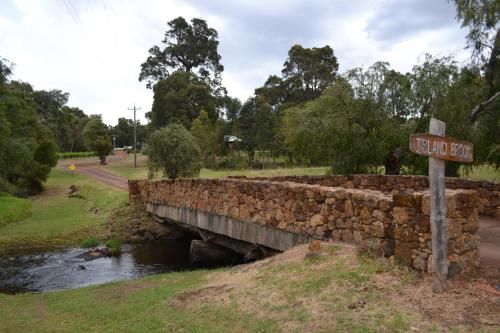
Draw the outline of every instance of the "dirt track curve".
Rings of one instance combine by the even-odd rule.
[[[69,160],[61,162],[60,166],[61,165],[66,167],[73,163],[76,167],[76,172],[90,177],[98,181],[116,188],[126,191],[128,191],[128,180],[124,178],[111,173],[105,170],[99,165],[99,161],[93,159],[91,160]],[[121,159],[121,157],[109,156],[107,159],[108,163]]]

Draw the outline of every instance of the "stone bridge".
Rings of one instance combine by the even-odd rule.
[[[131,202],[141,202],[147,211],[158,218],[193,228],[209,239],[219,239],[218,244],[232,248],[231,242],[220,241],[220,236],[247,244],[246,251],[257,245],[281,251],[311,239],[318,239],[349,242],[371,242],[380,246],[386,256],[393,255],[409,266],[422,271],[427,271],[431,264],[431,240],[429,216],[429,197],[426,177],[412,176],[349,175],[343,176],[248,178],[242,177],[215,179],[188,179],[151,181],[129,180],[129,194]],[[447,182],[446,194],[449,235],[448,253],[450,261],[458,263],[464,273],[479,266],[479,213],[497,217],[500,211],[499,184],[467,181],[451,178]]]

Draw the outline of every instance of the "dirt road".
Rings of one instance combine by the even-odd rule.
[[[71,160],[64,160],[59,163],[60,166],[66,167],[72,164],[76,166],[76,172],[90,177],[98,181],[103,183],[128,192],[128,180],[122,177],[113,174],[105,170],[99,165],[99,161],[94,157],[92,158],[81,159]],[[108,163],[112,163],[117,160],[121,159],[124,157],[114,156],[110,156],[106,159]]]

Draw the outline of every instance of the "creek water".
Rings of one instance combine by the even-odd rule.
[[[121,246],[121,254],[114,257],[103,257],[93,258],[88,255],[88,249],[76,248],[70,248],[66,250],[10,256],[0,256],[0,292],[5,293],[34,292],[77,288],[90,285],[101,284],[116,281],[137,278],[148,275],[167,272],[200,268],[200,265],[194,265],[190,263],[189,254],[190,240],[166,240],[137,244],[125,244]]]

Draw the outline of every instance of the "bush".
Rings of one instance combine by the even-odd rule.
[[[95,152],[101,161],[101,164],[106,164],[106,156],[109,155],[113,148],[111,141],[111,138],[108,134],[107,127],[102,121],[101,116],[93,115],[90,119],[85,126],[82,131],[82,135],[84,140],[85,148],[91,151]]]
[[[239,170],[248,168],[248,162],[246,158],[236,155],[233,156],[229,155],[228,156],[224,156],[219,158],[216,158],[212,167],[212,168],[217,169],[222,169]]]
[[[66,159],[73,158],[86,157],[90,157],[97,156],[95,152],[58,152],[57,155],[58,159]]]
[[[93,236],[83,241],[82,246],[84,248],[88,248],[95,247],[99,245],[99,242],[96,237]]]
[[[193,177],[198,176],[202,165],[200,149],[191,133],[180,124],[170,124],[168,126],[155,131],[151,135],[148,144],[148,150],[149,156],[148,160],[149,172],[149,177],[152,178],[160,169],[165,177],[166,176],[171,179],[175,179],[179,177]]]
[[[121,251],[121,241],[118,239],[114,238],[112,239],[108,239],[110,240],[106,241],[105,246],[109,248],[111,250],[111,254],[114,255],[118,255]]]

